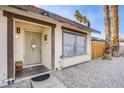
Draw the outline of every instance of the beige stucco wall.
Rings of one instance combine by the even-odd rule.
[[[53,23],[57,24],[56,28],[55,29],[55,68],[61,69],[62,68],[66,67],[83,62],[91,60],[91,33],[87,31],[80,29],[77,27],[75,27],[67,23],[61,23],[55,20],[49,18],[45,16],[41,16],[41,15],[30,12],[21,11],[19,10],[4,6],[0,6],[0,9],[2,9],[13,12],[18,13],[21,15],[23,15],[35,18],[41,20],[42,20]],[[78,56],[65,58],[63,59],[59,58],[62,56],[62,31],[61,26],[65,26],[70,28],[73,29],[88,33],[87,40],[87,55]],[[1,30],[0,37],[0,63],[0,80],[3,79],[7,79],[7,21],[6,17],[3,17],[2,14],[1,10],[0,11],[0,32]],[[43,29],[41,29],[42,33],[42,63],[49,68],[52,67],[50,66],[52,65],[47,63],[51,63],[51,35],[50,28],[46,26],[43,26]],[[16,33],[14,33],[14,43],[16,48],[14,50],[14,59],[15,61],[22,60],[23,62],[24,58],[23,43],[24,43],[23,36],[24,29],[25,30],[26,30],[24,26],[26,25],[22,24],[15,24],[14,22],[15,26],[15,27],[20,26],[21,28],[22,34],[19,35],[17,39],[16,37]],[[43,41],[43,37],[46,33],[48,36],[48,40],[47,42]],[[33,26],[29,26],[28,29],[32,30],[32,29],[36,30],[36,28],[35,27],[31,28],[29,28]],[[16,20],[18,19],[13,19]]]
[[[51,29],[47,28],[45,28],[43,29],[42,38],[42,64],[48,68],[51,69]],[[47,39],[48,40],[44,41],[44,36],[47,35]]]
[[[55,37],[55,56],[56,68],[61,69],[65,67],[66,67],[77,64],[91,60],[91,33],[86,33],[88,34],[87,37],[87,55],[84,55],[72,57],[63,58],[65,59],[60,58],[62,55],[62,33],[61,24],[58,23],[56,28]],[[78,28],[74,28],[77,29],[78,31]],[[86,32],[85,30],[84,32]],[[82,31],[83,33],[83,30]]]
[[[7,18],[2,16],[2,10],[0,10],[0,83],[4,81],[1,80],[6,80],[7,78]]]
[[[21,28],[21,33],[19,34],[17,34],[14,28],[14,62],[19,61],[23,61],[21,62],[25,61],[23,59],[23,31],[24,33],[23,28]],[[16,25],[18,27],[16,23],[15,27],[16,29]]]
[[[62,66],[60,62],[60,64],[62,67],[66,67],[77,64],[91,60],[91,43],[90,34],[88,34],[87,37],[87,54],[86,55],[82,55],[73,57],[68,57],[61,60],[62,63],[63,61]]]

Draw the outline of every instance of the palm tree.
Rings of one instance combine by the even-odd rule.
[[[112,18],[112,27],[111,25],[112,29],[112,35],[111,33],[112,37],[111,39],[112,41],[112,48],[113,46],[112,51],[112,55],[115,56],[119,56],[119,30],[118,32],[119,28],[118,24],[119,26],[118,19],[118,5],[113,5],[111,6]]]
[[[87,18],[86,16],[82,16],[79,10],[76,10],[74,14],[75,19],[76,17],[77,22],[87,24],[88,26],[89,28],[90,26],[90,22]]]
[[[112,53],[111,50],[111,33],[110,29],[111,31],[110,26],[111,28],[110,23],[110,19],[109,10],[109,6],[108,5],[104,5],[104,17],[105,31],[105,53],[103,58],[106,59],[111,59],[112,54],[111,56]]]

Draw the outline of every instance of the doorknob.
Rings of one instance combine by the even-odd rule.
[[[32,46],[33,49],[37,47],[36,46],[34,43]]]

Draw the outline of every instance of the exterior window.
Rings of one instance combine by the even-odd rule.
[[[74,56],[86,54],[86,44],[87,46],[86,41],[86,36],[84,35],[79,35],[67,32],[64,32],[64,39],[63,43],[65,44],[63,44],[64,50],[64,57]]]
[[[84,36],[77,36],[76,41],[76,55],[85,54],[86,52],[86,43],[85,40],[86,42],[86,37]]]
[[[66,33],[64,33],[64,56],[74,56],[75,54],[75,42],[76,36],[72,34]]]

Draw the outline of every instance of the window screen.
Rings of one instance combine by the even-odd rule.
[[[77,36],[76,41],[76,55],[85,54],[86,49],[85,46],[86,45],[85,40],[85,36]]]
[[[76,36],[74,34],[64,33],[64,56],[74,56],[75,52],[74,48],[75,50],[74,46],[75,48],[75,42],[76,38],[75,40]]]
[[[82,55],[86,53],[86,44],[87,46],[86,41],[86,36],[84,35],[78,35],[66,32],[64,32],[64,39],[63,43],[65,44],[63,44],[64,50],[64,56],[72,56],[81,55],[82,53]]]

